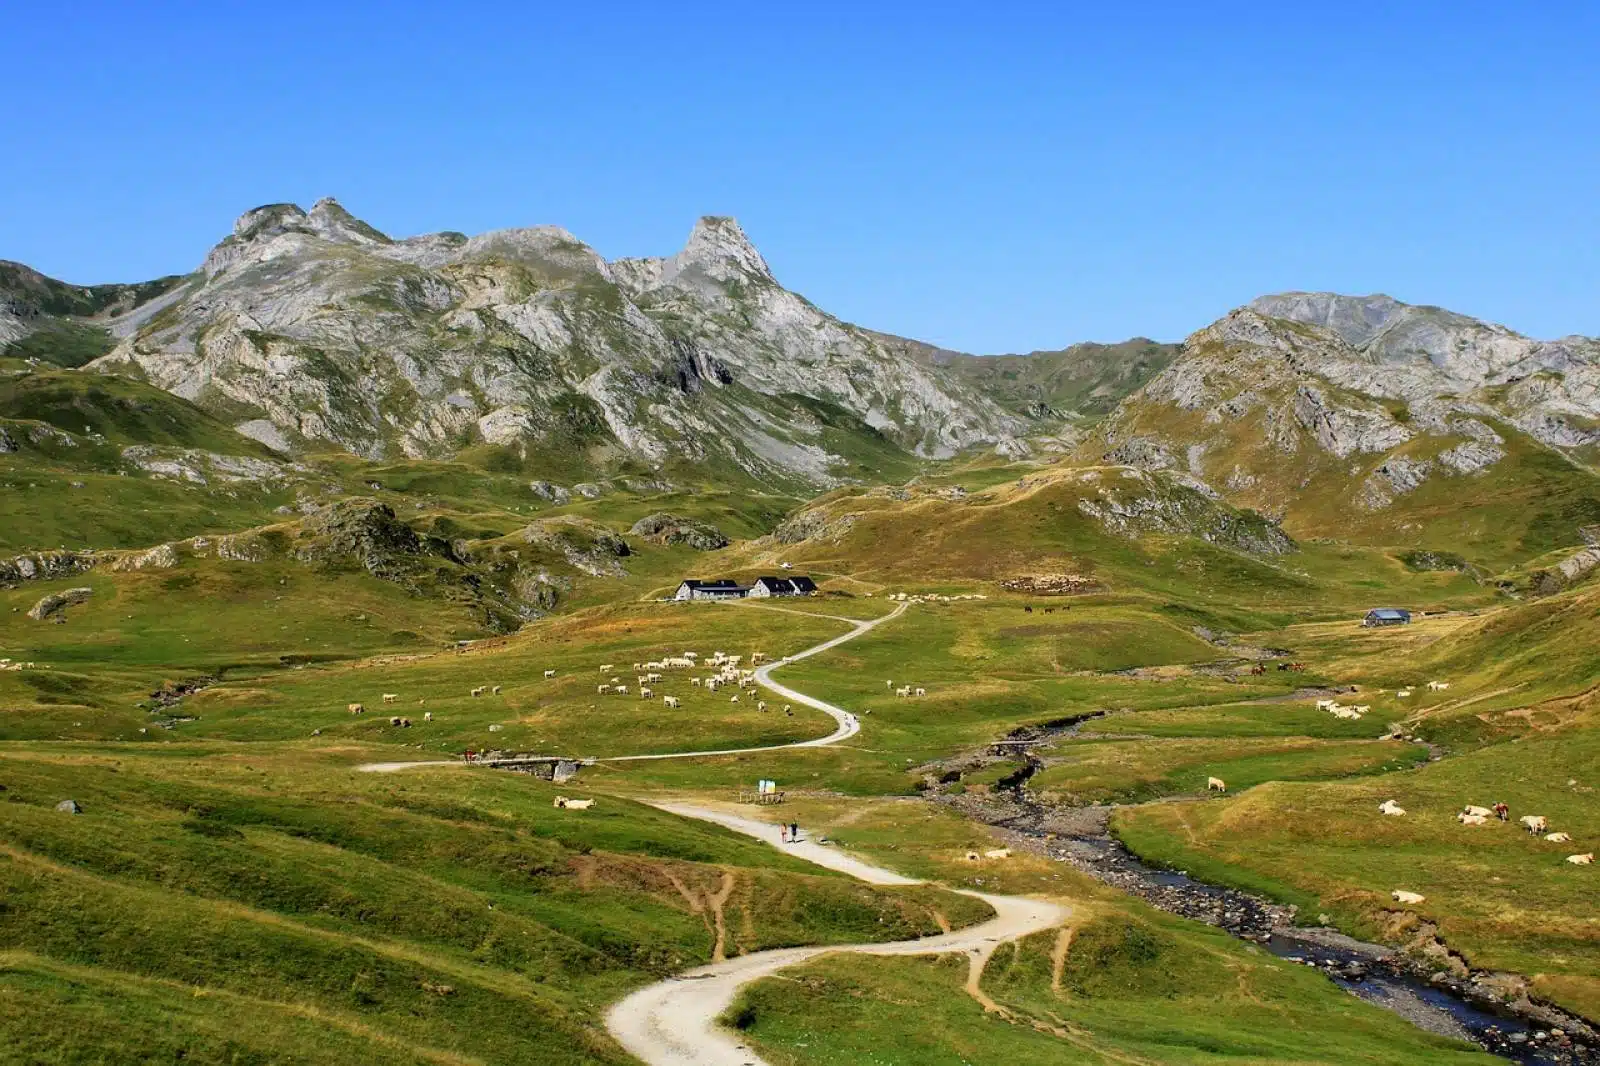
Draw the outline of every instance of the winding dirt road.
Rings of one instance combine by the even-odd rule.
[[[903,614],[908,606],[902,602],[892,611],[877,618],[865,621],[838,616],[814,614],[810,612],[793,612],[847,623],[852,627],[850,631],[790,656],[758,667],[755,671],[756,682],[779,697],[822,711],[835,720],[836,728],[831,734],[809,740],[765,746],[604,757],[595,761],[602,762],[647,761],[754,753],[787,749],[829,746],[853,736],[861,730],[855,715],[835,705],[789,688],[770,679],[771,671],[831,649],[861,636],[878,626]],[[455,760],[424,760],[368,763],[357,767],[360,772],[389,773],[428,767],[465,767],[465,763]]]
[[[742,986],[819,956],[839,951],[885,956],[913,956],[963,952],[971,961],[971,987],[992,953],[1002,944],[1061,924],[1068,916],[1068,908],[1044,900],[961,892],[987,902],[996,912],[995,918],[963,930],[915,940],[879,943],[788,948],[759,952],[700,967],[639,990],[616,1004],[606,1015],[607,1030],[627,1050],[649,1066],[765,1066],[764,1061],[743,1043],[737,1033],[717,1025],[716,1019],[728,1009]],[[921,883],[866,862],[837,849],[804,841],[780,847],[791,854],[878,885],[908,885]],[[659,804],[660,809],[682,816],[703,819],[773,844],[777,827],[729,813],[679,804]]]

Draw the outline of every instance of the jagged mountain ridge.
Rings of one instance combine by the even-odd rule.
[[[662,259],[606,260],[565,230],[549,227],[391,239],[325,199],[308,212],[289,204],[248,211],[171,301],[139,323],[93,370],[135,373],[234,422],[242,432],[281,450],[338,448],[369,457],[450,455],[472,445],[508,449],[521,455],[581,451],[595,463],[665,471],[691,464],[762,478],[824,486],[851,476],[879,450],[940,459],[985,444],[1019,452],[1027,423],[961,381],[898,354],[866,331],[834,319],[780,285],[734,219],[703,217],[680,252]]]

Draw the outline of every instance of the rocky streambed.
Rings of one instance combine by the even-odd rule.
[[[1459,963],[1442,969],[1437,961],[1350,938],[1331,928],[1296,926],[1297,909],[1243,891],[1202,882],[1181,871],[1161,868],[1140,860],[1110,833],[1111,806],[1055,807],[1038,802],[1027,789],[1027,781],[1044,765],[1034,750],[1071,735],[1096,712],[1014,732],[972,760],[975,765],[1001,758],[1020,759],[1023,764],[988,793],[932,791],[930,797],[1000,830],[1012,846],[1049,856],[1165,911],[1214,926],[1290,961],[1317,968],[1350,993],[1390,1010],[1425,1030],[1474,1043],[1492,1053],[1529,1066],[1560,1066],[1600,1063],[1600,1033],[1584,1019],[1527,998],[1520,979],[1470,969]],[[946,785],[960,778],[952,759],[940,779]]]

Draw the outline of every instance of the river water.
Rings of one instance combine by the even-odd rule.
[[[1042,764],[1032,752],[1032,747],[1072,735],[1093,713],[1014,733],[990,752],[1024,759],[1026,764],[996,787],[999,804],[953,801],[964,813],[1030,840],[1046,854],[1167,911],[1210,924],[1289,961],[1314,967],[1351,994],[1395,1012],[1426,1031],[1466,1040],[1499,1057],[1528,1066],[1591,1066],[1600,1062],[1595,1032],[1582,1021],[1544,1008],[1521,1010],[1498,1002],[1468,979],[1424,973],[1416,962],[1383,946],[1354,940],[1329,929],[1297,927],[1294,910],[1240,891],[1198,881],[1181,871],[1162,869],[1139,860],[1108,832],[1110,808],[1082,808],[1065,812],[1038,804],[1025,785]]]

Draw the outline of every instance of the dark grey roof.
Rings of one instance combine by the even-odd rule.
[[[710,580],[686,579],[681,583],[692,588],[705,588],[709,589],[722,588],[737,588],[737,583],[732,579],[716,579]]]

